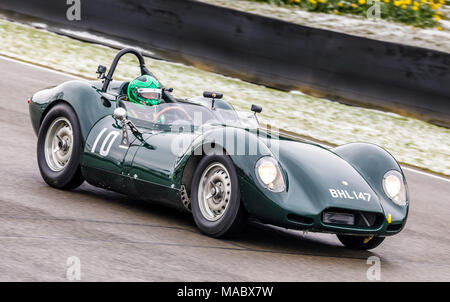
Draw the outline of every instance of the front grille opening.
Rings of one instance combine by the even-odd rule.
[[[384,217],[382,214],[370,212],[359,211],[351,210],[336,208],[330,208],[323,211],[322,216],[322,223],[330,225],[349,226],[353,226],[363,228],[378,228],[382,224]]]
[[[288,214],[287,216],[288,220],[292,221],[293,222],[305,225],[310,225],[314,222],[313,218],[308,217],[295,214]]]
[[[387,228],[387,231],[393,232],[401,230],[401,229],[403,225],[401,224],[389,224]]]

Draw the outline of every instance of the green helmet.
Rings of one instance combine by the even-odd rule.
[[[143,75],[138,77],[129,83],[127,90],[127,94],[130,101],[136,103],[152,106],[157,105],[161,103],[162,92],[161,85],[155,78],[149,75]]]

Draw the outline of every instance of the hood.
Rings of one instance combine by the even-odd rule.
[[[288,207],[294,209],[306,210],[311,213],[318,213],[327,208],[340,208],[372,212],[383,213],[378,196],[364,178],[346,161],[331,151],[318,145],[294,141],[284,140],[278,140],[278,147],[269,147],[286,173],[287,183],[287,195],[283,198]]]

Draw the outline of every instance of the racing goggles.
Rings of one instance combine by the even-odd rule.
[[[148,88],[141,88],[137,90],[138,96],[143,97],[141,98],[149,99],[160,100],[162,97],[162,89]]]

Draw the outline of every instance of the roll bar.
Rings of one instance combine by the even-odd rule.
[[[145,61],[143,56],[138,50],[131,48],[124,48],[118,52],[114,59],[106,76],[103,76],[104,82],[103,81],[102,92],[106,92],[111,81],[116,68],[118,63],[122,56],[126,54],[132,54],[136,56],[139,62],[140,69],[141,71],[141,75],[149,75],[157,79],[155,75],[149,71],[145,65]],[[169,92],[171,92],[171,89],[166,89],[162,84],[163,97],[166,102],[170,102],[172,103],[177,101],[174,98]],[[99,68],[100,71],[100,65]]]

